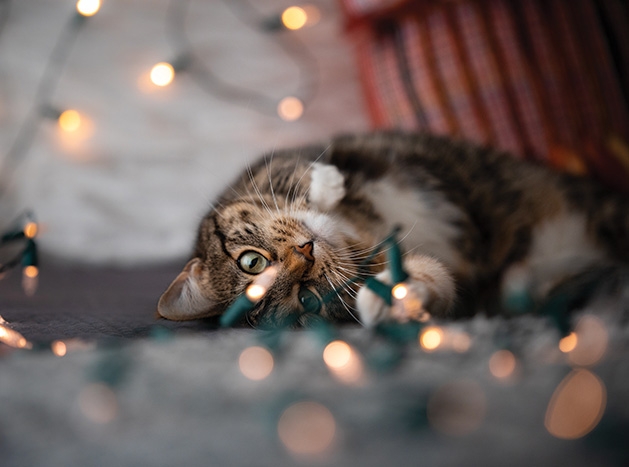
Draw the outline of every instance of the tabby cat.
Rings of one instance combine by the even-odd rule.
[[[405,269],[411,277],[405,283],[427,312],[436,317],[462,317],[480,310],[497,310],[515,293],[539,304],[556,286],[595,268],[629,263],[629,197],[610,193],[589,180],[558,174],[491,149],[435,135],[381,132],[337,137],[326,145],[273,152],[246,169],[223,193],[200,225],[193,257],[158,301],[159,315],[176,321],[220,315],[271,264],[279,270],[274,283],[245,319],[252,325],[293,316],[304,321],[304,308],[332,321],[356,321],[368,325],[390,319],[402,321],[418,317],[390,306],[360,281],[347,284],[348,278],[374,276],[385,284],[392,281],[385,250],[364,262],[397,225]]]

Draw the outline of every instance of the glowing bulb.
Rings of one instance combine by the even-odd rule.
[[[30,266],[25,267],[23,272],[26,277],[30,278],[34,278],[38,276],[39,272],[38,273],[38,268],[35,266],[30,265]]]
[[[286,9],[285,9],[281,16],[282,22],[286,28],[292,30],[296,30],[300,29],[305,25],[308,20],[308,15],[304,9],[296,6],[292,6]]]
[[[294,455],[308,457],[320,455],[330,448],[334,440],[336,429],[336,422],[331,412],[324,406],[318,403],[309,401],[303,401],[290,405],[282,414],[278,423],[278,435],[285,447]]]
[[[38,284],[38,279],[39,271],[37,267],[32,265],[28,265],[23,270],[22,285],[23,289],[27,295],[32,296],[36,291]]]
[[[101,0],[78,0],[76,7],[77,11],[82,15],[87,17],[95,15],[99,11],[101,4]]]
[[[594,374],[587,370],[580,369],[573,371],[565,377],[556,389],[552,396],[548,406],[545,418],[545,426],[549,433],[558,438],[565,439],[576,439],[584,436],[597,426],[602,417],[606,404],[606,389],[602,381]]]
[[[559,348],[563,353],[567,353],[572,351],[577,345],[578,339],[576,333],[572,332],[563,338],[559,342]]]
[[[274,366],[274,360],[272,354],[265,348],[257,346],[252,346],[242,351],[239,358],[239,367],[243,375],[250,380],[259,381],[264,379],[270,375]]]
[[[303,114],[304,108],[303,103],[299,99],[295,97],[290,96],[282,99],[279,103],[277,109],[278,114],[281,119],[285,121],[294,121],[300,118]]]
[[[574,366],[592,366],[597,364],[604,356],[607,350],[609,338],[605,325],[601,319],[592,315],[584,315],[578,321],[575,328],[575,333],[577,337],[575,347],[567,355],[570,364]]]
[[[351,385],[361,384],[364,380],[364,368],[362,359],[358,353],[349,345],[346,342],[339,340],[328,343],[323,352],[323,359],[334,377],[343,383]]]
[[[329,367],[336,368],[340,368],[348,364],[351,358],[352,351],[349,345],[343,341],[338,340],[330,343],[324,348],[323,357],[324,361]]]
[[[420,343],[423,349],[430,352],[435,350],[441,345],[443,338],[443,331],[438,327],[430,327],[423,331],[420,336]]]
[[[59,126],[63,131],[68,132],[74,132],[80,128],[81,124],[81,117],[79,113],[75,110],[65,110],[59,117],[58,122]]]
[[[161,62],[153,66],[150,73],[150,78],[153,83],[158,86],[163,87],[169,85],[173,80],[175,75],[175,71],[172,65],[165,62]]]
[[[33,238],[37,235],[38,227],[36,223],[34,222],[28,222],[25,226],[23,230],[25,237],[32,239]]]
[[[400,284],[395,285],[392,290],[392,294],[395,299],[401,300],[405,298],[408,294],[408,289],[404,284],[400,283]]]
[[[266,293],[269,288],[274,282],[278,272],[277,268],[273,266],[269,266],[260,274],[255,278],[251,285],[248,286],[245,293],[248,299],[254,302],[259,301]]]
[[[266,293],[266,288],[260,285],[254,284],[253,284],[247,288],[246,295],[253,301],[257,301],[263,297]]]
[[[6,323],[6,322],[0,318],[0,342],[1,342],[11,347],[18,348],[32,348],[32,344],[25,339],[21,334],[14,330],[2,323]]]
[[[494,353],[489,360],[489,367],[490,371],[494,377],[501,379],[507,378],[512,375],[516,367],[516,360],[513,353],[507,350],[501,350]]]
[[[67,348],[66,344],[62,341],[57,340],[59,341],[54,341],[51,345],[52,352],[57,356],[61,357],[65,356],[67,352]]]

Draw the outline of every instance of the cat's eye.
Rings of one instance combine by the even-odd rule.
[[[246,251],[239,257],[238,262],[239,267],[245,272],[249,274],[258,274],[264,271],[270,262],[261,254],[255,251]]]
[[[298,293],[298,298],[305,312],[310,313],[318,313],[321,307],[321,303],[317,296],[311,291],[306,287],[301,287]]]

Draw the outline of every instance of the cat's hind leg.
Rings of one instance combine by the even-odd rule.
[[[408,294],[397,303],[394,301],[393,306],[389,306],[379,295],[366,286],[362,286],[357,295],[356,304],[362,324],[366,326],[370,326],[382,321],[398,321],[403,322],[414,319],[418,319],[423,314],[417,311],[427,311],[430,315],[439,317],[448,316],[453,306],[456,294],[456,288],[454,278],[447,268],[440,261],[428,256],[411,254],[404,257],[403,265],[409,277],[404,283],[408,290]],[[374,277],[383,283],[393,286],[391,270],[386,269]],[[401,306],[404,300],[417,300],[420,302],[410,307]]]

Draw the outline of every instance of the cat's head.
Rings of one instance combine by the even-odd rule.
[[[276,208],[259,201],[239,200],[214,209],[201,223],[194,256],[159,300],[158,313],[167,319],[184,320],[219,315],[269,266],[273,265],[278,271],[276,279],[264,297],[247,316],[248,323],[255,325],[271,321],[278,321],[309,311],[331,320],[352,320],[351,312],[347,309],[348,291],[344,289],[338,297],[333,291],[358,272],[351,245],[355,244],[355,234],[344,224],[331,216],[304,207]]]

